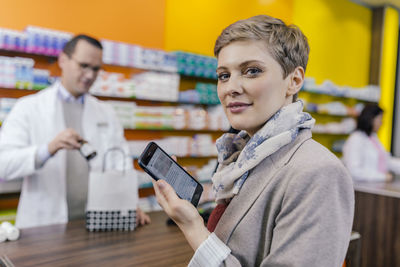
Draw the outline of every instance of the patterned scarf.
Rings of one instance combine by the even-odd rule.
[[[217,171],[212,178],[213,184],[213,189],[216,195],[216,201],[219,203],[227,202],[238,193],[243,184],[247,178],[249,171],[266,158],[284,146],[295,140],[298,134],[300,129],[311,129],[315,122],[309,113],[302,112],[303,104],[300,100],[283,107],[277,111],[255,135],[250,138],[246,131],[241,131],[237,134],[227,133],[221,136],[217,141],[218,158],[219,166]]]

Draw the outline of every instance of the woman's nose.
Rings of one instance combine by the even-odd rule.
[[[232,96],[240,95],[243,91],[243,85],[239,77],[231,77],[228,82],[226,88],[226,94]]]

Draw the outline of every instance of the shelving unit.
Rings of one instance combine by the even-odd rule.
[[[300,93],[308,93],[317,95],[321,95],[326,96],[333,97],[337,99],[343,100],[343,99],[355,101],[372,102],[376,102],[376,101],[366,98],[358,97],[354,97],[343,95],[340,93],[333,93],[322,91],[323,90],[308,89],[304,87],[304,88],[301,89]]]
[[[316,120],[316,124],[338,123],[339,123],[348,118],[356,120],[357,114],[358,113],[353,110],[349,113],[330,111],[325,110],[323,111],[318,111],[307,109],[307,103],[325,104],[335,102],[339,102],[348,107],[354,107],[358,104],[362,103],[363,104],[374,102],[374,101],[363,98],[353,97],[326,92],[319,91],[315,89],[302,88],[302,89],[299,93],[299,98],[303,100],[306,104],[305,107],[305,111],[309,112]],[[313,131],[313,138],[328,148],[339,157],[341,157],[341,151],[338,151],[336,147],[337,142],[342,142],[347,138],[352,129],[343,129],[343,131]]]
[[[125,129],[124,132],[125,137],[128,141],[133,140],[149,140],[160,139],[173,136],[191,137],[197,134],[202,133],[211,135],[214,141],[224,132],[222,130],[200,129],[175,129],[153,128],[144,128],[142,129]],[[60,76],[61,72],[57,63],[57,57],[14,51],[0,50],[0,56],[17,57],[25,57],[34,59],[35,63],[34,67],[49,70],[52,76]],[[209,105],[200,103],[148,100],[124,97],[112,96],[105,96],[95,95],[98,99],[106,101],[116,101],[133,102],[139,106],[147,106],[162,107],[167,106],[175,107],[190,105],[205,107]],[[133,75],[148,71],[165,72],[157,69],[137,68],[105,64],[102,68],[108,72],[113,72],[122,73],[126,79]],[[188,168],[189,173],[192,167],[198,168],[207,164],[210,159],[215,159],[215,156],[186,156],[177,158],[180,164]],[[179,91],[183,91],[195,88],[196,82],[216,83],[216,80],[211,78],[196,77],[185,75],[180,75]],[[36,90],[31,90],[11,88],[0,88],[0,98],[19,98],[24,96],[33,94],[39,92]],[[19,192],[0,195],[0,203],[7,204],[8,208],[16,208],[18,202]],[[155,194],[151,187],[139,188],[139,196],[144,197]],[[132,160],[135,169],[141,170],[138,165],[137,159],[133,158]]]

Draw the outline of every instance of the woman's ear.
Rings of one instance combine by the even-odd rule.
[[[286,96],[289,97],[294,95],[299,92],[302,87],[304,80],[304,70],[302,67],[298,66],[299,67],[296,67],[294,71],[288,76],[289,80],[289,84],[288,89],[286,93]]]

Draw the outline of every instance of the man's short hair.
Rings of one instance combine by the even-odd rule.
[[[81,40],[83,40],[98,48],[102,50],[103,48],[102,44],[96,39],[90,36],[84,34],[80,34],[75,36],[64,45],[63,52],[69,57],[71,57],[75,50],[77,43]]]
[[[217,39],[215,44],[214,51],[216,58],[221,50],[221,49],[233,42],[238,41],[259,40],[264,41],[268,50],[272,56],[280,65],[283,71],[283,78],[285,78],[294,71],[296,67],[301,66],[305,71],[307,65],[309,52],[310,48],[306,37],[296,25],[286,25],[282,20],[265,15],[259,15],[250,18],[238,21],[225,28]]]

